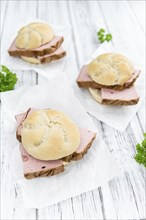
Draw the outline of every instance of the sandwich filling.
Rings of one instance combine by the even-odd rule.
[[[16,38],[15,43],[18,48],[28,49],[32,49],[40,46],[49,42],[53,39],[54,35],[54,31],[51,26],[45,23],[37,22],[33,22],[23,27],[19,30]]]
[[[45,44],[41,45],[38,47],[31,49],[19,48],[16,46],[15,39],[13,42],[10,47],[8,51],[11,56],[26,56],[30,57],[35,56],[44,56],[44,55],[53,53],[54,51],[60,47],[63,42],[63,37],[57,36],[55,36],[51,41]]]
[[[65,56],[66,54],[65,50],[61,47],[59,48],[54,52],[50,54],[47,54],[43,56],[29,57],[25,56],[21,56],[21,58],[27,62],[34,64],[39,64],[49,62],[53,60],[56,60],[61,58]]]
[[[67,116],[63,113],[55,110],[47,109],[49,110],[39,110],[35,111],[28,115],[27,114],[27,118],[23,121],[22,125],[21,132],[22,143],[25,149],[29,154],[37,159],[42,160],[54,160],[67,156],[71,154],[76,150],[80,143],[80,135],[79,130],[75,123]]]
[[[55,36],[54,31],[51,26],[45,23],[36,22],[32,23],[31,23],[24,27],[20,29],[17,35],[17,36],[11,45],[8,51],[9,55],[22,58],[25,61],[30,63],[35,64],[47,63],[51,61],[60,59],[66,55],[66,52],[60,47],[64,39],[62,36]]]
[[[119,101],[119,105],[121,101],[121,106],[123,103],[124,102],[128,104],[128,102],[132,102],[130,103],[135,104],[138,102],[139,98],[136,91],[135,87],[134,86],[127,89],[121,90],[123,91],[118,91],[116,90],[103,88],[101,89],[97,89],[89,88],[89,90],[92,96],[97,102],[105,104],[106,104],[107,101],[107,105],[110,100],[112,105],[112,100],[114,105],[114,101]]]
[[[30,108],[27,112],[20,114],[16,116],[17,123],[17,133],[16,131],[17,138],[20,142],[20,150],[23,162],[24,176],[29,179],[34,178],[40,176],[47,176],[54,175],[56,174],[64,171],[64,165],[68,162],[73,160],[77,160],[81,159],[91,145],[96,135],[94,132],[89,131],[86,129],[79,129],[80,137],[80,142],[76,150],[71,154],[65,157],[55,160],[49,160],[45,161],[43,160],[39,160],[30,155],[23,146],[21,134],[22,135],[23,124],[28,117],[34,112],[37,110],[35,110]]]
[[[96,58],[90,63],[87,66],[88,73],[91,78],[93,81],[102,85],[110,86],[117,85],[123,85],[126,81],[130,79],[134,70],[134,68],[132,64],[127,57],[124,56],[120,54],[114,53],[106,53],[101,55]]]
[[[77,82],[78,86],[81,87],[87,88],[89,87],[97,89],[104,88],[109,88],[118,90],[122,90],[126,88],[128,88],[133,85],[136,80],[140,74],[140,71],[138,70],[134,70],[134,71],[129,79],[122,85],[118,85],[110,86],[102,85],[93,81],[89,75],[88,73],[87,66],[86,64],[85,66],[83,66],[78,77]]]

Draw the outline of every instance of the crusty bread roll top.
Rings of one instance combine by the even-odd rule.
[[[53,39],[54,35],[54,31],[52,28],[52,27],[45,23],[37,22],[33,22],[21,28],[18,32],[18,34],[16,38],[15,43],[18,48],[27,49],[31,49],[36,48],[51,41]]]
[[[78,128],[74,122],[67,116],[63,113],[58,111],[52,110],[40,110],[32,112],[28,117],[27,117],[23,123],[23,126],[21,131],[22,143],[26,151],[32,156],[37,159],[42,160],[56,160],[62,158],[71,154],[76,151],[80,143],[80,133]]]
[[[106,53],[99,56],[90,63],[88,65],[87,70],[88,68],[88,73],[92,80],[102,85],[112,86],[113,85],[122,85],[131,77],[133,72],[134,72],[134,68],[132,64],[129,60],[129,59],[124,56],[120,54],[112,53]]]

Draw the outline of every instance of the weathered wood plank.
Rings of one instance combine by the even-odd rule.
[[[65,201],[58,204],[61,214],[62,219],[85,219],[89,218],[93,219],[94,218],[103,219],[103,217],[101,209],[99,195],[97,197],[96,193],[93,199],[92,193],[88,193]],[[71,23],[70,21],[68,8],[66,3],[64,2],[57,2],[56,8],[54,2],[48,3],[48,7],[45,1],[44,5],[40,4],[39,11],[39,18],[44,19],[57,24],[62,25],[70,25]],[[55,217],[55,213],[53,217],[53,214],[56,206],[51,206],[51,213],[50,211],[50,207],[48,208],[43,209],[39,210],[39,219],[57,218]],[[70,60],[74,60],[74,64],[76,69],[75,54],[73,47],[71,45],[71,51],[68,63]],[[49,11],[47,18],[44,17],[43,10],[45,4],[45,6]],[[92,206],[90,210],[86,208],[90,205],[87,204],[92,204]],[[71,70],[66,70],[67,74]],[[53,15],[52,17],[52,13],[53,11]],[[95,211],[93,210],[97,210],[97,212]],[[56,9],[60,8],[59,9],[59,10]]]
[[[7,11],[8,1],[6,0],[5,1],[1,1],[1,7],[0,5],[1,10],[1,14],[0,27],[0,37],[3,31],[4,24],[5,18]]]
[[[140,140],[142,136],[142,132],[141,127],[144,127],[143,121],[140,127],[138,118],[135,116],[127,130],[121,134],[120,133],[115,136],[118,142],[118,149],[116,149],[116,153],[120,150],[119,158],[122,158],[123,162],[121,163],[124,165],[126,160],[126,165],[125,169],[129,169],[128,175],[130,175],[132,166],[135,170],[136,175],[136,179],[126,178],[122,184],[121,179],[119,179],[121,186],[125,185],[125,187],[121,189],[119,196],[117,192],[118,197],[122,197],[121,193],[123,192],[123,195],[122,200],[124,205],[121,204],[120,209],[117,209],[118,217],[121,218],[134,218],[136,214],[138,219],[144,217],[142,210],[144,210],[144,202],[138,203],[135,195],[137,192],[136,187],[133,191],[133,185],[138,182],[140,177],[142,181],[141,184],[144,184],[143,173],[143,168],[140,168],[136,163],[133,158],[135,154],[135,147],[136,143]],[[118,4],[118,2],[112,5],[108,3],[102,2],[100,5],[101,9],[107,20],[108,27],[115,37],[114,44],[121,44],[125,47],[130,48],[135,44],[134,52],[137,59],[142,56],[140,48],[143,48],[142,45],[144,43],[143,39],[143,34],[137,22],[134,18],[134,16],[127,8],[127,1],[122,4]],[[116,11],[120,11],[120,15],[114,14],[114,19],[116,19],[117,25],[113,24],[113,20],[110,11]],[[127,184],[131,187],[128,188],[128,193],[131,193],[128,200],[127,194],[124,190]],[[133,213],[128,212],[127,206],[131,207],[130,210],[137,210],[137,212]],[[144,186],[138,193],[142,196],[144,193]],[[106,134],[109,132],[108,140],[110,140],[111,133],[107,127]],[[116,191],[114,188],[114,194],[118,189],[119,185],[115,182]],[[125,216],[122,217],[120,212],[123,208],[123,215],[125,209]],[[139,34],[134,37],[133,36],[135,32]],[[141,39],[141,43],[137,42],[137,39]],[[123,202],[125,197],[127,202]],[[144,117],[141,114],[140,118]],[[112,142],[108,145],[111,146]],[[129,12],[130,16],[127,16]],[[122,28],[122,33],[120,29],[120,28]],[[121,34],[125,32],[127,34]],[[131,199],[133,201],[131,204]],[[120,26],[117,24],[120,23]],[[128,26],[129,32],[127,29]],[[120,199],[117,200],[120,201]],[[117,33],[118,30],[118,35]],[[118,36],[119,33],[119,38]]]
[[[131,181],[127,180],[125,175],[127,174],[124,171],[120,176],[120,178],[116,178],[115,180],[117,181],[111,181],[110,186],[115,207],[117,211],[118,216],[116,217],[119,219],[140,219],[139,214],[137,211],[136,205],[131,186]]]
[[[119,214],[119,209],[124,211],[122,212],[126,212],[127,208],[127,204],[129,203],[131,208],[129,209],[136,209],[137,211],[137,216],[139,212],[139,216],[144,217],[143,214],[142,210],[144,210],[144,201],[139,203],[135,207],[134,200],[137,204],[137,200],[134,195],[136,194],[140,195],[144,195],[145,188],[144,187],[144,168],[139,166],[132,157],[135,155],[135,146],[137,141],[136,140],[140,139],[141,131],[142,130],[140,130],[136,132],[140,134],[135,137],[131,132],[131,129],[126,129],[128,130],[123,133],[119,132],[113,129],[106,125],[100,127],[100,124],[98,124],[99,131],[102,136],[103,134],[103,137],[109,149],[112,153],[116,160],[119,162],[120,166],[124,173],[124,170],[128,170],[128,174],[131,173],[131,170],[134,170],[136,174],[136,178],[134,180],[130,178],[129,183],[125,177],[124,182],[121,183],[124,174],[120,174],[119,175],[119,181],[121,185],[125,184],[125,188],[127,184],[131,184],[132,186],[130,189],[129,187],[129,193],[131,193],[131,197],[127,198],[128,202],[121,204],[116,204],[120,207],[116,209],[115,200],[115,195],[116,193],[117,200],[120,201],[120,198],[118,199],[119,196],[123,202],[126,193],[121,191],[121,194],[119,194],[118,189],[119,185],[118,184],[117,179],[113,179],[108,186],[101,187],[102,191],[105,211],[105,214],[107,218],[116,219],[116,216],[118,216],[118,219],[122,219],[121,215],[122,211]],[[131,188],[134,186],[132,185],[137,183],[141,184],[140,190],[138,192],[135,187],[134,189]],[[111,195],[110,200],[111,198],[110,206],[109,203],[109,198],[106,194],[106,190],[111,190],[110,195]],[[112,190],[111,186],[114,185],[114,194],[115,192],[114,196]],[[111,210],[112,208],[113,211],[115,207],[115,213]],[[127,217],[128,215],[130,216],[130,213],[127,213]],[[131,203],[131,198],[133,201],[133,203]],[[128,219],[132,219],[132,215],[131,218]],[[140,207],[140,212],[139,210]]]
[[[81,66],[87,59],[97,48],[98,47],[97,32],[98,31],[100,27],[106,27],[106,25],[104,21],[99,8],[95,0],[93,3],[86,2],[82,2],[80,1],[76,2],[72,1],[74,2],[69,2],[69,14],[71,21],[73,29],[73,41],[75,49],[76,55],[76,59],[78,66],[78,71]]]
[[[20,191],[17,188],[13,181],[12,175],[10,175],[10,161],[9,159],[10,155],[8,155],[5,148],[6,144],[6,139],[7,137],[5,136],[3,124],[2,125],[2,137],[3,135],[2,144],[2,190],[1,197],[3,202],[1,205],[1,211],[2,209],[1,215],[2,219],[36,219],[36,213],[35,209],[26,209],[23,204]],[[11,33],[13,33],[13,29],[15,24],[19,25],[19,23],[26,19],[26,13],[28,17],[29,16],[35,16],[35,12],[36,8],[35,6],[35,2],[23,1],[9,1],[7,7],[4,20],[4,25],[2,35],[2,39]],[[18,71],[12,70],[16,72],[19,80],[16,86],[16,89],[23,85],[31,85],[36,84],[36,74],[33,72],[29,71],[23,72],[25,71]],[[17,8],[17,12],[16,14],[16,10]],[[2,114],[2,118],[3,120],[3,116]]]
[[[135,16],[130,9],[128,4],[129,3],[124,1],[122,4],[118,4],[118,2],[116,2],[112,4],[109,3],[111,2],[103,2],[99,4],[101,8],[101,9],[106,17],[109,28],[113,35],[113,40],[115,45],[122,45],[122,47],[126,49],[129,48],[128,52],[135,56],[134,62],[141,68],[143,77],[145,74],[145,49],[144,51],[145,45],[145,38],[144,33],[138,23],[135,17]],[[143,111],[139,110],[138,114],[140,119],[141,119],[140,122],[143,129],[144,130],[145,128],[144,121],[145,123]],[[110,11],[114,11],[114,10],[118,12],[114,14],[114,18],[111,15]],[[114,19],[116,22],[112,21]]]
[[[87,35],[85,31],[87,27],[86,25],[85,30],[82,21],[82,17],[78,11],[79,10],[74,10],[73,3],[70,3],[71,7],[70,13],[72,18],[73,25],[76,30],[75,34],[74,32],[75,38],[76,48],[78,48],[77,53],[76,51],[77,54],[79,50],[80,55],[78,55],[78,60],[79,64],[78,66],[84,61],[84,57],[88,54],[92,52],[87,52],[91,50],[91,47],[94,48],[95,48],[92,37],[89,37],[89,34],[88,36],[90,39],[85,40],[87,39],[83,36],[86,35]],[[131,165],[131,158],[129,159],[130,153],[129,155],[127,154],[128,150],[129,149],[125,149],[125,151],[123,155],[121,155],[121,152],[124,150],[125,146],[125,140],[122,140],[122,147],[115,149],[116,154],[117,152],[116,159],[121,160],[120,163],[122,166],[125,162],[125,158],[127,163],[128,160],[129,162],[130,167]],[[114,129],[110,129],[110,134],[107,140],[109,141],[110,139],[110,146],[112,146],[110,150],[113,151],[113,147],[116,143],[117,146],[121,145],[121,140],[119,139],[117,139],[119,137],[119,134],[116,134],[116,138],[115,139],[113,133],[117,133]],[[92,20],[92,24],[96,24],[95,22],[97,19],[98,21],[97,17],[99,14],[101,18],[101,16],[100,11],[99,11],[97,6],[95,4],[92,11],[92,19],[95,19],[96,17],[96,20]],[[82,10],[84,13],[84,17],[87,21],[88,16],[88,12],[90,9],[91,8],[86,9],[82,3]],[[104,23],[103,25],[102,22],[100,27],[105,27],[110,30],[108,23],[108,17],[107,19],[105,15],[104,18],[106,21],[105,25]],[[131,145],[128,141],[128,147],[129,145],[132,149],[132,153],[133,151],[133,145]],[[115,8],[113,10],[109,10],[109,14],[111,14],[111,11],[116,11]],[[91,43],[92,41],[92,45],[88,51],[88,49],[87,49]],[[114,22],[111,17],[111,23],[115,24],[114,23]],[[132,202],[131,206],[134,206],[135,209],[135,204],[133,203]],[[95,27],[94,25],[94,34],[96,34]],[[79,31],[80,29],[82,30],[82,34],[81,35]],[[125,207],[123,204],[123,212],[124,210],[126,205],[125,203]],[[102,129],[106,126],[102,124]],[[118,4],[119,3],[114,3],[118,6],[115,7],[119,7]],[[102,133],[102,134],[105,140],[104,133]],[[116,214],[119,215],[119,220],[120,218],[120,214],[118,213]],[[93,11],[97,11],[96,12],[94,15]],[[145,192],[142,189],[141,193]],[[139,212],[135,211],[137,214],[138,216],[138,213]],[[113,216],[116,216],[114,212]],[[106,133],[104,129],[102,132],[105,132]],[[123,139],[122,135],[120,135],[120,136]],[[109,131],[109,127],[107,125],[108,129]],[[105,207],[105,211],[106,209],[108,207]],[[119,211],[116,209],[117,213]],[[114,35],[117,36],[117,33]],[[104,199],[105,199],[106,202],[106,196]],[[114,139],[114,143],[113,141],[113,137]],[[107,201],[106,204],[108,204],[109,205]],[[131,214],[126,213],[129,215]],[[114,16],[113,19],[115,19]],[[91,23],[89,22],[88,22],[89,24]],[[89,41],[90,43],[90,44],[88,43]],[[107,9],[108,11],[108,6]],[[132,214],[131,217],[132,219]]]
[[[145,14],[146,2],[144,1],[128,1],[129,5],[130,9],[131,7],[132,12],[136,18],[138,24],[145,33],[145,19],[146,21]]]
[[[123,171],[119,176],[98,190],[91,191],[49,207],[35,211],[34,209],[26,210],[23,206],[21,195],[18,188],[13,186],[13,181],[12,176],[8,174],[10,170],[9,158],[4,147],[2,150],[2,197],[4,202],[2,206],[2,219],[90,219],[140,219],[145,218],[144,208],[145,176],[144,169],[137,164],[134,160],[135,148],[136,143],[140,141],[142,137],[142,131],[144,128],[144,108],[141,108],[137,116],[134,117],[125,133],[119,132],[100,122],[92,116],[101,136],[103,137],[109,149],[115,158],[119,163]],[[9,3],[5,14],[5,22],[2,37],[8,34],[6,27],[9,27],[9,32],[11,32],[13,27],[10,23],[11,16],[11,24],[18,23],[27,16],[36,17],[43,19],[49,22],[64,25],[71,24],[73,28],[72,30],[73,44],[71,44],[70,52],[67,63],[71,65],[65,69],[68,74],[74,74],[75,79],[81,66],[91,53],[97,48],[98,44],[96,34],[98,28],[103,27],[112,32],[114,37],[113,42],[115,44],[119,43],[126,47],[131,47],[137,58],[141,55],[141,50],[143,39],[142,31],[143,24],[142,22],[143,18],[136,10],[136,19],[132,7],[126,2],[113,2],[110,4],[106,1],[99,4],[95,1],[80,1],[76,2],[56,1],[14,1]],[[36,78],[35,72],[31,71],[16,71],[19,79],[16,88],[18,88],[22,85],[35,85],[37,81],[42,82],[41,77]],[[1,146],[5,146],[6,137],[4,132]],[[141,42],[137,42],[135,37],[132,36],[133,30],[136,32],[137,39],[141,39]],[[129,34],[127,35],[122,35],[121,30]],[[17,7],[17,14],[13,13]],[[0,129],[3,131],[3,122]],[[110,15],[114,13],[114,17]],[[131,33],[128,32],[130,29]],[[133,8],[133,3],[131,3]],[[27,13],[22,12],[27,11]]]
[[[91,9],[91,5],[87,4],[89,2],[85,2],[87,3],[81,5],[78,3],[78,11],[75,5],[75,3],[70,3],[69,6],[70,18],[73,28],[73,34],[74,46],[76,54],[76,59],[78,71],[79,71],[79,69],[83,63],[88,57],[97,47],[98,43],[97,42],[96,36],[98,28],[95,22],[97,18],[97,13],[99,16],[102,24],[102,28],[105,24],[101,18],[100,10],[96,4],[92,2],[92,8]],[[102,193],[102,189],[93,192],[92,190],[93,196],[93,201],[94,199],[94,195],[98,194],[99,196],[100,194],[98,201],[96,197],[95,203],[99,208],[100,206],[100,212],[98,211],[95,216],[92,213],[92,217],[93,219],[96,215],[96,219],[100,219],[105,218],[106,214],[105,204],[103,202]],[[92,11],[92,21],[88,18],[88,11]],[[94,119],[95,122],[99,124],[97,125],[100,126],[100,125],[99,121]],[[76,66],[75,65],[72,61],[72,66]],[[96,37],[94,39],[93,35],[94,36]],[[80,7],[81,10],[79,10]],[[93,13],[94,10],[95,13]],[[73,70],[72,73],[73,75]],[[115,214],[115,209],[114,212]]]
[[[52,23],[60,25],[68,25],[69,23],[65,21],[68,21],[68,17],[66,11],[66,2],[61,2],[55,1],[51,2],[43,1],[39,1],[38,9],[38,18],[42,19],[48,22],[48,23]],[[74,219],[75,217],[73,202],[73,201],[74,200],[70,199],[60,203],[50,206],[47,208],[42,209],[38,210],[38,219]],[[39,75],[39,82],[42,82],[42,80]],[[47,13],[44,12],[47,11]]]

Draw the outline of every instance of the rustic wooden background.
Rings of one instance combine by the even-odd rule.
[[[110,220],[117,219],[129,219],[136,220],[146,218],[145,206],[146,201],[145,194],[145,180],[146,174],[144,168],[136,163],[133,158],[136,152],[135,146],[137,142],[141,140],[145,129],[144,104],[132,120],[125,132],[120,132],[103,123],[91,116],[98,127],[101,135],[116,160],[118,160],[123,170],[121,174],[105,185],[97,189],[73,198],[67,200],[43,209],[24,209],[21,196],[12,183],[12,178],[9,172],[10,163],[7,159],[7,153],[4,148],[6,138],[4,134],[1,140],[2,147],[1,174],[2,185],[1,192],[1,219],[37,219],[39,220],[46,219],[106,219]],[[73,45],[70,59],[74,68],[79,70],[83,62],[97,47],[96,33],[98,28],[102,27],[113,34],[113,39],[112,44],[119,44],[127,48],[131,47],[136,56],[144,60],[145,56],[145,45],[144,41],[145,29],[145,1],[71,1],[23,0],[12,1],[1,0],[1,38],[3,39],[6,34],[11,34],[14,25],[28,16],[43,19],[51,23],[62,25],[70,24],[72,27],[72,37]],[[23,71],[17,71],[19,79],[17,87],[24,85],[33,85],[39,83],[42,79],[38,74],[33,71],[27,74]],[[3,131],[3,120],[2,118],[1,128]]]

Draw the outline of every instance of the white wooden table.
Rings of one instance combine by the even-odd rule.
[[[145,178],[146,174],[144,168],[138,165],[133,158],[136,152],[135,146],[137,142],[141,140],[145,129],[144,104],[132,120],[125,132],[120,132],[103,123],[91,116],[98,127],[101,135],[113,155],[119,162],[123,168],[123,172],[118,176],[105,185],[94,190],[43,209],[24,209],[21,197],[11,182],[11,175],[9,175],[9,162],[5,159],[7,158],[5,149],[2,152],[2,165],[1,169],[2,179],[2,196],[1,219],[55,219],[121,219],[142,219],[146,218]],[[43,19],[51,23],[55,23],[61,25],[71,24],[72,28],[72,33],[73,47],[71,57],[74,67],[79,70],[83,61],[97,48],[97,41],[96,37],[97,27],[102,27],[113,34],[113,44],[121,44],[125,47],[133,47],[134,52],[143,59],[143,64],[145,56],[144,54],[145,48],[144,38],[145,30],[145,1],[67,1],[23,0],[11,1],[1,0],[1,38],[5,36],[8,27],[12,27],[20,20],[24,20],[27,16],[39,18]],[[22,71],[17,71],[19,79],[17,86],[26,85],[33,85],[41,82],[41,79],[37,73],[30,71],[30,74],[27,74]],[[4,134],[1,142],[3,147],[6,139]],[[3,119],[0,127],[3,129]],[[127,38],[126,31],[130,33]]]

